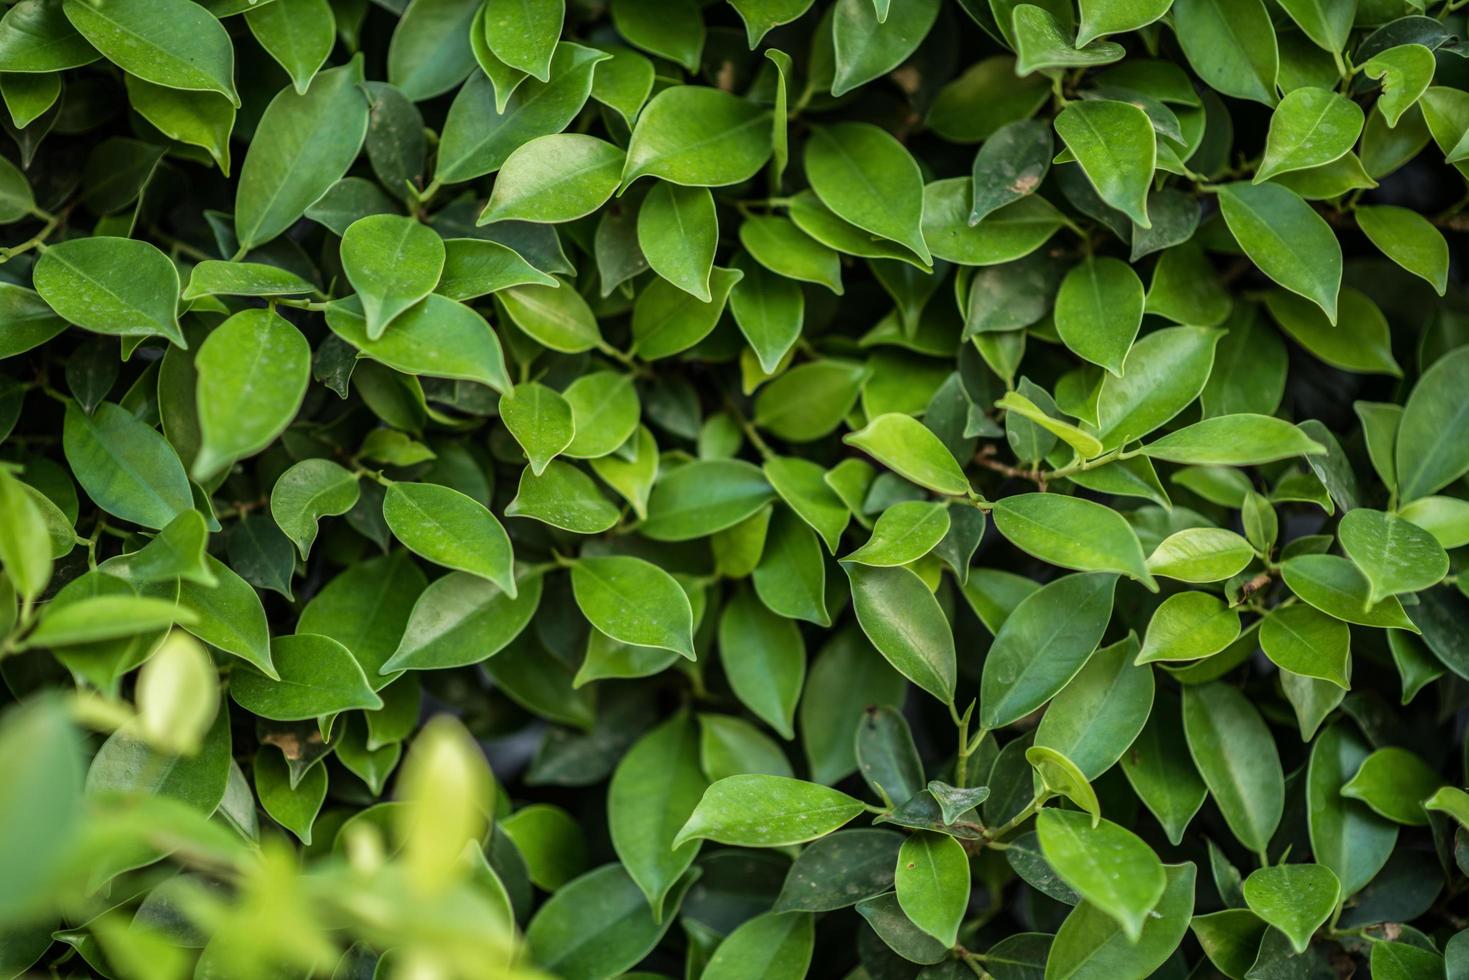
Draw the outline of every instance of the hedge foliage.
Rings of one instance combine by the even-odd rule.
[[[1469,299],[1450,277],[1450,241],[1469,226],[1469,48],[1458,0],[17,0],[0,18],[0,237],[0,971],[0,976],[147,978],[562,978],[1132,980],[1469,978],[1469,800],[1462,730],[1469,687]]]

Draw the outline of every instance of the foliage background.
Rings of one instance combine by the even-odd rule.
[[[1458,572],[1469,536],[1469,321],[1449,253],[1463,227],[1469,114],[1462,0],[610,0],[18,0],[0,17],[0,224],[0,699],[0,976],[441,977],[1296,978],[1469,976],[1463,901],[1469,605]]]

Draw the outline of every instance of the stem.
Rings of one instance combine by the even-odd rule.
[[[16,256],[35,249],[45,250],[44,244],[60,225],[66,213],[55,214],[36,208],[31,212],[37,217],[42,219],[44,223],[41,229],[29,239],[17,245],[0,249],[0,265]]]
[[[994,841],[1013,831],[1037,812],[1044,802],[1044,798],[1036,795],[1029,804],[1013,818],[999,827],[990,829],[986,833],[986,841]]]

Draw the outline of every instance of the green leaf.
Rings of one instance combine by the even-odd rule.
[[[779,496],[823,538],[829,552],[835,553],[850,516],[847,506],[826,480],[827,473],[817,464],[809,460],[792,457],[772,457],[765,462],[763,472]]]
[[[250,668],[239,669],[231,675],[230,694],[237,704],[260,717],[281,721],[304,720],[356,708],[376,709],[382,707],[383,701],[372,689],[358,664],[346,647],[327,637],[311,634],[274,637],[271,642],[271,661],[279,675],[278,681]]]
[[[1019,548],[1051,564],[1082,571],[1115,571],[1135,579],[1156,592],[1157,586],[1148,570],[1136,533],[1116,511],[1089,500],[1049,493],[1026,493],[1003,498],[995,503],[990,514],[998,531]]]
[[[1337,323],[1332,324],[1321,310],[1309,301],[1281,290],[1273,290],[1266,294],[1265,301],[1272,316],[1285,332],[1322,361],[1347,371],[1387,374],[1400,377],[1402,373],[1392,354],[1389,324],[1383,313],[1369,297],[1349,286],[1340,292]]]
[[[701,713],[698,717],[700,728],[700,765],[706,777],[711,780],[742,774],[793,775],[790,763],[780,745],[754,725],[742,719],[723,715]]]
[[[1116,575],[1102,573],[1066,575],[1024,596],[1004,620],[984,661],[980,692],[980,722],[988,731],[1004,727],[1036,710],[1065,688],[1084,667],[1101,640],[1111,616]]]
[[[975,226],[966,219],[973,209],[971,183],[961,177],[930,182],[924,189],[923,235],[934,257],[967,265],[993,265],[1007,263],[1030,255],[1043,246],[1064,223],[1064,216],[1042,196],[1028,196],[1008,203],[988,215]]]
[[[1344,47],[1353,26],[1353,15],[1357,6],[1352,3],[1334,2],[1330,0],[1282,0],[1280,5],[1290,17],[1316,45],[1331,53],[1340,52]]]
[[[675,0],[671,3],[659,3],[652,0],[617,0],[612,5],[612,19],[618,33],[634,45],[654,54],[678,63],[691,72],[697,71],[705,39],[705,29],[698,5],[686,0]]]
[[[313,293],[316,289],[311,283],[292,272],[273,266],[258,263],[206,260],[194,266],[181,296],[186,302],[204,296],[230,295],[235,296],[287,296]]]
[[[1172,0],[1081,0],[1081,23],[1078,31],[1077,46],[1084,46],[1095,38],[1110,34],[1129,32],[1146,26],[1162,18],[1172,4]]]
[[[888,413],[873,419],[861,430],[845,436],[843,441],[868,453],[881,463],[907,479],[940,493],[958,496],[970,493],[969,481],[949,450],[935,434],[915,418],[899,413]]]
[[[1406,503],[1436,492],[1469,471],[1469,447],[1453,437],[1469,414],[1469,406],[1459,394],[1469,382],[1469,350],[1456,350],[1444,355],[1424,371],[1407,399],[1395,442],[1395,458],[1400,502]]]
[[[1050,747],[1033,745],[1025,750],[1025,760],[1034,768],[1037,798],[1057,796],[1065,797],[1089,816],[1093,827],[1097,826],[1101,819],[1100,803],[1092,786],[1074,763],[1062,753]]]
[[[1085,779],[1095,779],[1123,757],[1143,728],[1153,703],[1154,685],[1152,669],[1133,664],[1139,648],[1134,635],[1097,651],[1053,701],[1037,728],[1034,747],[1053,750],[1070,760]]]
[[[350,511],[358,501],[360,493],[356,476],[336,463],[322,459],[309,459],[295,464],[278,478],[271,492],[270,503],[271,514],[277,524],[298,549],[304,562],[318,533],[318,523],[322,517],[342,515]]]
[[[957,941],[958,930],[968,906],[970,887],[969,857],[957,840],[945,834],[920,832],[905,839],[898,856],[895,877],[895,889],[900,907],[915,925],[947,946],[953,946]]]
[[[1275,106],[1279,56],[1276,34],[1269,13],[1261,0],[1175,0],[1171,9],[1178,40],[1191,67],[1209,87],[1225,95]]]
[[[170,601],[130,595],[99,595],[61,604],[48,604],[39,623],[21,644],[22,648],[47,648],[95,642],[150,633],[166,629],[176,622],[193,624],[196,620],[192,613]]]
[[[1412,522],[1397,515],[1358,507],[1344,515],[1337,530],[1343,550],[1369,581],[1368,606],[1374,605],[1387,596],[1419,591],[1438,583],[1449,570],[1448,557],[1433,535]]]
[[[808,180],[818,199],[838,217],[858,228],[906,248],[925,264],[931,260],[921,227],[923,212],[923,178],[915,161],[901,143],[880,128],[866,123],[840,123],[815,129],[807,143],[804,161]]]
[[[383,214],[361,218],[347,229],[340,246],[343,268],[361,302],[367,324],[366,332],[369,340],[379,340],[392,320],[435,290],[445,263],[445,248],[442,239],[431,229],[409,218]]]
[[[1065,68],[1083,68],[1119,61],[1127,53],[1122,46],[1113,42],[1097,40],[1081,45],[1069,29],[1070,13],[1067,9],[1068,26],[1063,27],[1051,11],[1034,4],[1018,4],[1013,6],[1013,23],[1014,47],[1017,53],[1015,74],[1022,77],[1046,70]]]
[[[1221,210],[1230,231],[1250,259],[1270,278],[1288,290],[1309,300],[1319,306],[1333,325],[1337,322],[1337,299],[1342,276],[1341,245],[1325,221],[1295,193],[1277,184],[1246,184],[1236,182],[1219,188]]]
[[[444,240],[445,261],[435,292],[454,300],[464,301],[518,286],[529,285],[556,286],[558,281],[541,272],[510,248],[497,242],[477,239],[462,238]]]
[[[683,541],[702,537],[733,527],[769,503],[774,494],[762,471],[749,463],[739,460],[702,460],[691,462],[663,474],[654,486],[648,502],[648,517],[639,528],[643,535],[657,541]]]
[[[1238,466],[1257,465],[1301,455],[1323,454],[1324,448],[1291,423],[1270,416],[1242,413],[1211,418],[1177,430],[1141,448],[1144,455],[1170,462],[1194,465]]]
[[[1183,691],[1183,723],[1189,752],[1232,833],[1248,850],[1263,854],[1281,819],[1284,803],[1284,782],[1277,748],[1257,710],[1237,689],[1219,682],[1198,686],[1186,686]]]
[[[256,590],[234,571],[212,556],[206,556],[207,571],[217,584],[205,585],[189,579],[179,580],[178,603],[194,614],[196,621],[180,620],[186,630],[205,642],[252,664],[268,677],[276,678],[276,669],[272,664],[270,632],[262,602]]]
[[[1304,87],[1291,90],[1277,105],[1271,118],[1263,159],[1252,181],[1258,184],[1276,175],[1325,165],[1345,155],[1356,144],[1365,120],[1362,110],[1355,102],[1327,89]]]
[[[637,223],[638,243],[651,268],[666,280],[703,302],[711,302],[710,279],[719,234],[717,215],[711,193],[705,187],[687,187],[659,180],[647,194],[638,210]]]
[[[1329,919],[1336,908],[1341,891],[1340,881],[1330,868],[1319,864],[1284,864],[1257,869],[1244,881],[1243,893],[1249,908],[1265,922],[1285,933],[1296,953],[1303,953],[1309,945],[1313,933]]]
[[[914,683],[944,703],[953,701],[956,672],[956,655],[952,630],[937,600],[917,575],[903,567],[881,568],[847,563],[844,567],[851,585],[853,604],[861,629],[893,667]]]
[[[1402,207],[1384,206],[1359,207],[1354,213],[1359,227],[1372,243],[1396,264],[1429,282],[1442,297],[1446,288],[1449,259],[1448,246],[1441,232],[1417,212]]]
[[[1432,82],[1436,67],[1436,60],[1432,50],[1421,44],[1409,43],[1390,48],[1375,55],[1363,65],[1363,72],[1369,78],[1382,80],[1383,92],[1376,104],[1388,127],[1395,127],[1405,112],[1415,105]]]
[[[925,785],[923,766],[909,726],[901,714],[889,707],[869,706],[856,729],[855,752],[859,771],[867,784],[879,798],[888,801],[907,801],[921,791]]]
[[[943,539],[950,529],[949,511],[944,505],[925,501],[904,501],[890,507],[879,517],[867,542],[844,557],[842,561],[874,566],[888,566],[905,565],[917,560],[932,551]]]
[[[1144,292],[1141,281],[1131,267],[1117,258],[1087,258],[1068,272],[1056,296],[1054,316],[1057,331],[1067,347],[1083,359],[1104,367],[1114,376],[1122,377],[1124,361],[1136,337],[1143,316]]]
[[[1341,788],[1342,797],[1363,802],[1376,813],[1397,823],[1416,826],[1427,825],[1428,818],[1421,804],[1446,782],[1415,753],[1394,745],[1376,750],[1365,759],[1352,777]]]
[[[595,869],[561,887],[539,909],[525,932],[529,956],[537,966],[555,975],[570,978],[588,978],[620,973],[634,966],[656,947],[674,920],[674,914],[691,884],[697,879],[699,871],[688,872],[671,889],[665,901],[665,914],[661,922],[653,917],[643,892],[624,868],[614,863]]]
[[[1291,557],[1281,565],[1281,572],[1287,586],[1298,596],[1312,606],[1329,615],[1346,622],[1369,626],[1399,628],[1417,633],[1417,629],[1405,615],[1399,600],[1390,596],[1375,604],[1369,603],[1371,586],[1367,579],[1348,559],[1328,554],[1304,554]]]
[[[885,17],[880,16],[870,0],[837,0],[833,10],[831,27],[835,58],[835,71],[831,86],[832,96],[841,96],[874,79],[881,77],[899,66],[918,48],[937,20],[940,6],[939,0],[913,0],[898,4],[896,10]]]
[[[629,556],[581,557],[572,568],[571,579],[577,605],[592,625],[611,638],[625,643],[675,651],[689,660],[695,659],[692,636],[693,614],[687,595],[670,574],[647,561]]]
[[[311,80],[330,54],[336,40],[335,17],[328,0],[274,0],[269,3],[247,10],[244,20],[254,37],[288,74],[297,93],[304,93]]]
[[[236,460],[250,456],[270,445],[296,416],[310,381],[311,352],[309,343],[292,324],[271,310],[253,309],[236,314],[214,329],[200,347],[194,363],[198,378],[197,411],[202,445],[190,469],[196,481],[205,482]]]
[[[5,886],[0,892],[0,912],[9,920],[26,914],[51,893],[63,864],[73,852],[81,824],[85,759],[80,734],[71,722],[61,698],[53,696],[36,699],[24,707],[7,712],[0,726],[0,774],[8,788],[1,818],[10,832],[5,836],[0,858],[7,868]],[[7,949],[13,951],[21,944],[8,938]],[[45,927],[45,945],[50,945],[50,927]],[[37,959],[45,952],[43,947],[34,953]]]
[[[707,337],[717,326],[730,292],[743,276],[742,271],[715,267],[711,272],[710,287],[711,301],[705,302],[661,278],[649,283],[639,296],[634,308],[632,326],[635,354],[646,361],[666,358],[692,347]]]
[[[1254,551],[1250,544],[1236,533],[1216,528],[1189,528],[1175,533],[1164,539],[1147,559],[1147,566],[1153,574],[1192,583],[1205,583],[1227,580],[1242,571],[1254,557]]]
[[[33,275],[36,291],[65,320],[96,333],[128,337],[164,336],[180,347],[188,347],[178,323],[179,276],[172,262],[158,249],[144,241],[100,236],[74,239],[49,247],[36,263]]]
[[[787,739],[794,738],[793,719],[806,671],[805,646],[795,623],[770,611],[750,591],[741,591],[724,607],[719,623],[718,638],[722,667],[733,691],[746,707]]]
[[[101,5],[78,0],[68,0],[62,5],[67,19],[86,41],[106,58],[129,73],[156,84],[175,89],[218,92],[239,105],[234,85],[234,49],[228,34],[216,18],[197,4],[183,0],[113,0]]]
[[[395,649],[377,672],[384,677],[406,669],[444,669],[478,663],[500,652],[526,628],[540,605],[544,579],[539,575],[520,580],[515,596],[508,595],[498,585],[466,572],[452,572],[435,580],[418,595]]]
[[[731,4],[745,23],[750,50],[755,50],[761,40],[771,29],[799,18],[812,5],[812,0],[731,0]]]
[[[546,3],[526,4],[510,0],[492,0],[485,4],[484,32],[491,49],[498,58],[515,69],[526,72],[543,82],[549,80],[551,59],[562,30],[565,13],[564,0],[552,0]]]
[[[1164,866],[1165,887],[1155,906],[1155,914],[1149,916],[1136,940],[1131,939],[1116,920],[1105,911],[1088,902],[1076,906],[1058,929],[1046,962],[1046,972],[1055,976],[1086,980],[1121,979],[1140,980],[1150,975],[1168,959],[1187,932],[1194,906],[1195,866],[1191,863]]]
[[[972,202],[968,221],[969,225],[977,225],[987,216],[1006,205],[1035,193],[1048,173],[1054,148],[1050,127],[1040,121],[1026,119],[1008,123],[986,139],[975,157],[972,168]]]
[[[299,783],[292,783],[285,757],[272,746],[261,746],[254,757],[253,770],[255,789],[262,806],[270,817],[293,834],[306,846],[312,843],[312,829],[326,796],[328,785],[327,767],[323,765],[310,766]]]
[[[516,497],[506,506],[505,514],[509,516],[531,518],[576,534],[597,534],[612,528],[621,516],[618,508],[605,498],[591,477],[571,464],[556,459],[539,476],[529,467],[522,471]]]
[[[52,574],[51,546],[39,508],[26,486],[5,470],[0,470],[0,565],[4,571],[8,585],[28,604],[36,599],[44,590]],[[13,596],[6,602],[13,605]]]
[[[608,201],[617,188],[625,154],[621,149],[601,139],[581,134],[558,133],[538,137],[516,147],[505,159],[495,181],[489,201],[476,223],[481,224],[510,220],[550,223],[570,221],[591,214]]]
[[[268,105],[258,124],[243,165],[235,198],[235,230],[242,254],[276,237],[297,221],[311,205],[344,176],[361,149],[368,127],[368,100],[362,87],[363,73],[361,58],[318,74],[304,94],[282,89]]]
[[[653,176],[683,186],[717,187],[740,183],[754,175],[772,154],[772,139],[769,110],[724,91],[702,86],[672,86],[656,94],[640,112],[629,143],[622,182],[625,187],[642,176]]]
[[[1142,840],[1117,824],[1104,820],[1095,825],[1083,814],[1048,807],[1038,815],[1036,826],[1043,853],[1062,879],[1089,903],[1117,921],[1130,942],[1138,943],[1149,914],[1163,898],[1168,882],[1162,863]]]
[[[499,169],[514,150],[537,137],[562,132],[585,105],[593,89],[594,72],[612,56],[603,51],[570,42],[559,42],[551,61],[549,81],[527,80],[515,85],[513,93],[499,93],[489,78],[475,71],[454,98],[445,121],[435,169],[435,179],[449,184],[467,181]]]
[[[477,382],[503,392],[511,388],[499,340],[482,317],[467,306],[437,295],[432,295],[399,316],[379,341],[368,340],[366,333],[366,321],[355,297],[331,303],[326,313],[327,323],[332,332],[358,350],[359,357],[368,358],[402,373]]]
[[[856,910],[886,946],[904,960],[912,963],[937,964],[950,957],[950,949],[917,927],[903,912],[894,891],[858,902]]]
[[[771,215],[749,215],[741,224],[739,230],[740,243],[758,263],[781,277],[824,285],[838,295],[843,293],[841,260],[838,253],[807,234],[787,218]],[[643,207],[645,213],[648,206],[646,199]]]
[[[67,464],[84,491],[100,508],[115,517],[150,528],[162,529],[183,512],[193,508],[193,496],[182,464],[170,443],[151,427],[114,403],[102,402],[90,416],[74,403],[67,404],[63,429],[63,449]]]
[[[175,800],[205,815],[213,813],[225,794],[231,759],[231,730],[228,710],[219,710],[197,753],[191,756],[170,755],[156,751],[135,736],[123,731],[113,732],[97,751],[86,773],[86,793],[89,798],[117,791],[136,796],[157,796]],[[68,748],[73,734],[67,730],[60,745]],[[63,757],[51,756],[65,768],[69,765]],[[57,814],[58,818],[70,823],[70,815]]]
[[[1323,679],[1345,689],[1349,687],[1350,652],[1350,632],[1346,624],[1325,615],[1305,604],[1273,609],[1262,621],[1258,640],[1262,650],[1277,665],[1296,674]]]
[[[511,543],[500,523],[482,503],[452,488],[428,483],[399,483],[388,485],[383,502],[383,519],[395,537],[414,553],[438,565],[480,576],[492,582],[514,598],[517,591],[514,575]]]
[[[130,105],[165,136],[204,149],[226,177],[230,172],[230,152],[229,141],[236,117],[236,107],[227,97],[209,92],[191,92],[156,85],[128,74],[124,79]]]
[[[1149,623],[1142,647],[1137,659],[1138,663],[1199,660],[1217,654],[1233,643],[1240,633],[1239,612],[1217,597],[1202,592],[1186,591],[1169,596],[1155,611]]]
[[[1152,227],[1148,212],[1148,192],[1156,163],[1156,138],[1146,113],[1129,103],[1100,100],[1071,102],[1055,119],[1056,132],[1075,157],[1098,194],[1106,204],[1121,211],[1143,228]]]
[[[646,897],[656,921],[662,921],[664,900],[697,856],[702,842],[695,840],[672,846],[674,836],[692,814],[708,785],[699,765],[698,744],[691,720],[682,712],[638,740],[618,764],[608,789],[608,820],[614,851]]]
[[[1373,976],[1391,980],[1414,980],[1421,977],[1435,977],[1445,970],[1445,958],[1432,951],[1404,942],[1385,941],[1373,943],[1370,959]]]
[[[742,847],[775,847],[808,842],[838,829],[863,811],[863,803],[841,792],[813,783],[784,777],[754,774],[731,776],[714,783],[706,790],[693,813],[674,839],[675,848],[687,841],[701,838]]]
[[[1180,841],[1188,824],[1204,803],[1209,792],[1190,758],[1176,699],[1167,699],[1156,704],[1139,734],[1121,760],[1121,766],[1131,788],[1163,827],[1171,844]]]
[[[888,830],[866,828],[840,831],[818,839],[803,849],[793,864],[774,906],[774,911],[828,911],[850,906],[859,901],[893,890],[895,869],[900,849],[906,838]]]
[[[525,450],[531,471],[537,476],[543,473],[550,461],[570,445],[574,437],[574,425],[570,406],[562,396],[552,389],[535,382],[528,382],[517,386],[501,398],[499,410],[506,427]]]
[[[802,912],[769,912],[744,921],[719,944],[700,977],[706,980],[736,980],[753,974],[773,980],[800,980],[806,976],[814,948],[814,928],[812,915]]]

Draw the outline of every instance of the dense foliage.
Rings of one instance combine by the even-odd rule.
[[[0,17],[0,241],[0,977],[570,978],[1127,980],[1469,977],[1469,799],[1462,733],[1469,683],[1469,299],[1450,275],[1450,241],[1469,224],[1469,48],[1457,0],[17,0]]]

